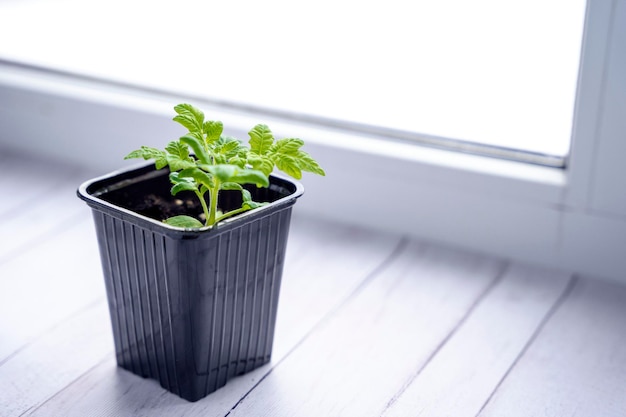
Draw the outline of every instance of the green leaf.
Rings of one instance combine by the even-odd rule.
[[[242,187],[240,184],[234,183],[223,183],[221,189],[226,190],[239,190],[242,195],[242,208],[248,209],[257,208],[268,203],[259,203],[252,201],[252,196],[250,192]]]
[[[226,162],[230,164],[235,165],[241,168],[244,168],[246,164],[246,159],[245,159],[239,155],[237,155],[231,158],[227,161]]]
[[[192,217],[184,215],[175,216],[167,219],[164,222],[169,225],[182,228],[190,228],[195,229],[200,228],[204,226],[200,221]]]
[[[179,141],[173,141],[167,144],[165,149],[169,154],[177,156],[181,159],[185,160],[189,158],[189,150],[188,145],[184,144]]]
[[[138,149],[131,152],[123,158],[126,160],[129,159],[139,158],[143,158],[143,151],[142,149]]]
[[[170,154],[166,157],[171,171],[178,171],[189,168],[195,167],[195,163],[190,161],[186,159],[181,159],[179,156]]]
[[[302,174],[301,169],[296,158],[289,156],[284,155],[280,155],[280,157],[276,161],[276,166],[282,171],[289,175],[298,180],[302,178]]]
[[[302,170],[323,176],[325,176],[325,171],[321,167],[309,154],[305,152],[300,150],[297,155],[297,162],[299,166]]]
[[[161,158],[156,160],[155,161],[155,166],[157,170],[159,170],[167,166],[168,164],[167,159],[165,158]]]
[[[287,138],[276,141],[269,151],[270,153],[274,154],[278,154],[295,156],[300,148],[304,145],[304,141],[300,139],[294,138]]]
[[[260,171],[252,169],[241,169],[238,168],[234,174],[230,178],[231,181],[236,182],[240,184],[254,184],[258,186],[269,187],[269,180],[267,175]]]
[[[214,185],[213,184],[213,180],[212,176],[208,174],[201,169],[196,166],[189,168],[180,171],[179,176],[182,178],[190,178],[200,184],[204,185],[207,189],[211,189]]]
[[[301,179],[301,171],[306,171],[325,176],[325,172],[315,160],[307,153],[300,149],[304,143],[301,139],[281,139],[274,144],[268,153],[279,169],[297,179]]]
[[[226,183],[222,183],[220,189],[225,190],[235,190],[244,191],[243,187],[239,184],[231,182],[224,182]]]
[[[168,164],[166,157],[166,153],[163,151],[158,149],[145,146],[143,146],[138,150],[133,151],[127,155],[124,159],[142,158],[146,160],[155,159],[155,164],[157,169],[161,169]]]
[[[247,148],[244,147],[239,140],[231,137],[221,137],[214,144],[213,152],[216,159],[216,163],[221,163],[223,164],[229,161],[229,159],[234,157],[238,155]]]
[[[181,177],[178,172],[172,172],[169,176],[170,182],[174,185],[171,189],[171,194],[175,195],[182,191],[197,191],[198,187],[197,183],[193,179]]]
[[[133,151],[123,158],[125,159],[142,158],[146,160],[160,158],[164,156],[165,152],[161,150],[154,148],[145,146],[141,146],[141,148],[137,150]]]
[[[227,164],[220,164],[216,165],[210,165],[208,166],[202,165],[202,169],[206,169],[210,173],[217,177],[220,183],[224,183],[233,182],[241,184],[255,184],[258,186],[269,186],[269,181],[267,176],[263,172],[253,169],[241,168],[235,165]]]
[[[273,160],[266,156],[260,156],[252,153],[248,155],[248,162],[253,169],[258,170],[262,172],[267,176],[274,170],[274,165],[275,165]]]
[[[194,193],[197,189],[197,185],[195,183],[191,182],[182,182],[175,184],[171,189],[171,194],[174,196],[178,194],[179,192],[184,191],[194,191]]]
[[[249,133],[250,139],[249,143],[251,152],[255,153],[259,155],[264,155],[268,152],[274,141],[274,138],[272,133],[268,126],[263,124],[259,124],[251,129]]]
[[[221,183],[235,181],[231,179],[239,168],[236,166],[228,164],[217,164],[219,165],[209,166],[208,172],[216,176]]]
[[[266,205],[270,203],[262,202],[257,202],[250,200],[248,201],[244,201],[242,205],[242,208],[249,210],[258,208]]]
[[[242,194],[242,198],[244,203],[248,202],[252,202],[252,198],[251,193],[247,190],[242,188],[241,190]]]
[[[206,135],[206,143],[209,145],[219,140],[222,134],[223,130],[223,125],[221,121],[206,121],[203,126],[203,130]]]
[[[201,132],[191,132],[179,138],[181,142],[190,146],[194,152],[196,156],[202,163],[207,164],[211,164],[211,159],[205,147]]]
[[[203,112],[198,109],[190,104],[180,104],[176,106],[175,105],[174,109],[178,115],[172,119],[185,127],[191,132],[202,132],[203,125],[204,121],[204,116]]]

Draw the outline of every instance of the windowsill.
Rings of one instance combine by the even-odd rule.
[[[452,183],[457,187],[479,190],[483,188],[490,194],[497,193],[518,198],[528,195],[534,199],[548,203],[558,203],[567,181],[566,171],[561,169],[434,148],[372,135],[368,136],[344,130],[315,126],[295,120],[287,120],[235,109],[224,108],[200,101],[198,105],[210,111],[209,117],[222,120],[227,127],[241,132],[238,137],[246,139],[248,128],[261,121],[270,125],[276,135],[281,137],[296,136],[303,138],[309,144],[335,152],[355,153],[385,161],[384,165],[377,163],[372,165],[382,174],[389,173],[417,182]],[[176,97],[127,86],[122,86],[50,72],[40,71],[0,60],[0,84],[41,94],[58,96],[150,114],[170,119],[174,102],[193,101],[181,96]],[[421,166],[425,169],[437,169],[440,175],[419,178],[416,166]],[[506,187],[497,189],[499,181],[507,182]]]
[[[622,281],[626,263],[619,249],[626,234],[626,221],[596,217],[578,207],[567,206],[565,197],[570,188],[568,171],[424,147],[290,121],[282,120],[195,100],[188,100],[199,105],[211,119],[223,120],[226,134],[245,139],[250,128],[260,122],[268,123],[277,137],[298,136],[307,142],[306,148],[326,170],[327,178],[310,175],[302,179],[307,191],[299,204],[299,211],[340,222],[416,237],[502,257],[606,277]],[[85,166],[100,173],[116,169],[124,164],[123,157],[128,151],[147,144],[159,147],[182,133],[172,121],[172,105],[188,99],[184,97],[162,95],[117,85],[110,85],[18,68],[0,63],[0,122],[4,133],[0,138],[0,146]]]

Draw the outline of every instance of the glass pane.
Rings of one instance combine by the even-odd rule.
[[[0,40],[0,58],[34,64],[169,91],[319,117],[560,156],[568,154],[585,6],[584,0],[509,0],[369,1],[318,0],[306,3],[281,0],[216,2],[181,0],[175,2],[110,0],[98,3],[75,0],[7,0],[0,2]]]

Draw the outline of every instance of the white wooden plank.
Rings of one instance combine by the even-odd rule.
[[[516,417],[576,416],[613,417],[626,415],[626,320],[626,287],[610,283],[581,280],[544,328],[535,341],[501,385],[483,411],[481,417],[499,416]]]
[[[0,176],[0,188],[2,192],[0,199],[0,224],[5,220],[26,211],[30,210],[43,203],[56,194],[66,194],[71,188],[76,189],[80,183],[79,177],[84,176],[83,172],[74,167],[45,161],[38,159],[12,153],[6,153],[0,160],[0,165],[2,169],[2,176]]]
[[[500,382],[559,299],[565,292],[570,281],[570,275],[514,265],[507,272],[503,279],[475,310],[467,320],[424,369],[410,378],[408,386],[392,400],[383,414],[385,417],[418,416],[435,417],[439,416],[472,417],[476,415]]]
[[[267,373],[325,317],[353,293],[371,273],[388,259],[399,243],[399,238],[295,216],[293,221],[282,286],[272,363],[248,374],[229,381],[224,388],[195,403],[190,403],[162,390],[156,382],[138,377],[122,370],[116,370],[114,361],[106,362],[88,372],[75,382],[44,403],[33,413],[40,416],[61,415],[68,417],[93,415],[106,416],[132,415],[137,416],[178,416],[182,415],[223,416]]]
[[[111,327],[108,321],[108,304],[102,299],[64,322],[14,354],[0,366],[0,415],[5,416],[19,416],[55,394],[86,371],[107,357],[113,357],[113,344]]]
[[[22,251],[27,250],[29,246],[39,244],[47,238],[54,238],[54,234],[59,233],[73,222],[78,220],[82,217],[88,216],[88,209],[75,195],[75,188],[63,182],[62,186],[56,186],[57,193],[45,196],[41,201],[31,201],[29,206],[10,216],[5,216],[0,222],[0,264],[15,256]]]
[[[27,415],[32,416],[46,417],[59,415],[64,416],[130,416],[134,417],[146,413],[146,409],[152,410],[152,416],[171,415],[181,416],[186,415],[187,410],[194,407],[194,405],[163,390],[155,380],[143,379],[117,366],[113,354],[109,358],[99,363],[73,382],[70,386],[53,397],[39,407],[33,407]],[[222,390],[229,389],[229,382]],[[252,372],[260,372],[261,368]]]
[[[65,166],[18,155],[9,155],[3,164],[7,172],[3,170],[2,197],[0,201],[0,258],[0,264],[28,250],[29,247],[40,244],[70,226],[72,222],[81,220],[76,216],[88,217],[90,213],[85,204],[76,197],[76,190],[82,180],[86,178],[85,172],[69,166]],[[4,277],[0,273],[0,281]]]
[[[423,253],[420,246],[410,245],[405,252],[366,288],[279,365],[231,412],[230,416],[379,416],[392,396],[400,390],[407,378],[423,366],[497,280],[501,266],[497,262],[465,254],[432,248]]]
[[[78,219],[77,223],[68,225],[66,229],[38,245],[17,254],[0,265],[0,317],[4,318],[0,323],[0,363],[8,356],[46,331],[95,301],[104,297],[105,292],[94,229],[87,212],[87,216]]]

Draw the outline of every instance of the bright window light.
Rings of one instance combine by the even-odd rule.
[[[147,87],[286,112],[559,156],[566,156],[569,149],[585,8],[585,0],[512,0],[368,1],[319,0],[304,3],[283,0],[251,1],[125,1],[87,2],[76,0],[10,0],[0,4],[0,59],[19,62]]]

